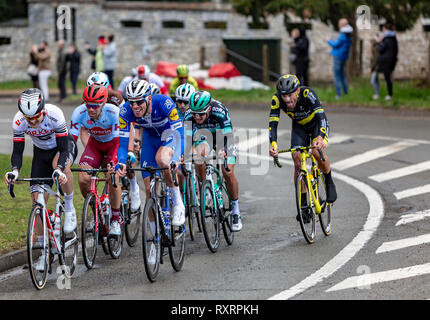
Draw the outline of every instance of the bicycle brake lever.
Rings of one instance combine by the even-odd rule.
[[[172,176],[173,181],[175,186],[179,186],[179,185],[177,181],[175,172],[176,164],[177,163],[172,163],[170,166],[170,168]]]

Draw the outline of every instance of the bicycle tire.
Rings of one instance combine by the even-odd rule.
[[[47,281],[49,270],[49,243],[48,232],[47,227],[44,228],[43,235],[44,243],[41,247],[38,241],[38,235],[35,233],[36,229],[36,218],[42,219],[41,214],[43,214],[43,207],[38,204],[32,207],[28,223],[27,234],[27,252],[30,276],[33,284],[37,290],[42,290],[45,286]],[[35,268],[38,258],[44,254],[45,258],[44,269],[43,273],[39,271]],[[38,223],[42,223],[41,219]],[[40,249],[40,252],[37,250]],[[36,246],[35,241],[37,244]]]
[[[120,226],[121,232],[120,236],[113,236],[111,235],[107,237],[107,241],[109,253],[113,259],[119,259],[120,255],[121,255],[123,246],[124,230],[124,219],[121,215],[121,212],[120,214]]]
[[[159,272],[160,268],[161,240],[160,230],[159,225],[159,219],[157,211],[157,206],[153,198],[149,198],[146,202],[143,213],[142,220],[142,243],[143,257],[145,270],[147,277],[150,282],[155,282]],[[149,263],[148,259],[149,259],[151,248],[153,244],[156,251],[155,263],[153,265]],[[152,209],[155,224],[154,225],[154,230],[151,230],[150,217],[150,209]]]
[[[300,218],[299,220],[302,232],[306,241],[310,244],[314,242],[316,234],[315,211],[311,204],[311,195],[308,189],[306,175],[304,172],[300,172],[297,176],[296,185],[296,202],[298,215]],[[307,199],[306,203],[302,203],[301,194],[302,187],[303,183],[306,187],[307,193]],[[310,216],[310,221],[308,222],[304,221],[304,218],[302,213],[302,209],[307,209]]]
[[[125,235],[126,241],[129,247],[134,247],[137,242],[141,225],[141,211],[140,207],[137,211],[132,212],[131,210],[130,201],[127,202],[127,205],[124,205],[124,201],[122,201],[121,208],[123,211],[123,217],[126,217],[125,225],[124,227],[125,231]]]
[[[185,211],[185,215],[188,221],[188,225],[189,227],[188,232],[190,236],[191,241],[194,241],[194,234],[195,216],[192,209],[193,207],[193,202],[191,194],[192,193],[191,184],[191,178],[189,174],[188,173],[185,177],[184,182],[184,199]]]
[[[321,228],[325,236],[329,236],[332,231],[332,204],[327,204],[326,202],[327,188],[325,182],[324,176],[318,171],[317,177],[317,182],[319,201],[321,205],[322,209],[319,215],[318,214]]]
[[[63,274],[68,278],[72,277],[76,269],[77,263],[77,258],[79,246],[79,241],[77,233],[77,229],[68,235],[64,232],[64,223],[65,217],[64,210],[63,206],[60,206],[61,228],[61,243],[62,249],[59,255],[59,262],[62,267]]]
[[[178,226],[174,226],[171,224],[170,236],[171,243],[168,249],[170,260],[172,266],[175,271],[179,272],[182,268],[184,262],[185,254],[185,237],[186,233],[185,224]]]
[[[87,269],[92,269],[96,258],[97,249],[99,234],[99,228],[96,228],[96,206],[100,207],[96,201],[96,197],[93,193],[89,193],[86,198],[84,203],[82,217],[81,233],[82,241],[81,239],[83,259]]]
[[[232,245],[234,240],[234,233],[232,230],[232,225],[233,223],[231,211],[232,209],[231,203],[231,199],[227,189],[226,188],[225,184],[223,183],[221,187],[221,189],[223,200],[223,208],[219,210],[221,210],[222,211],[220,216],[222,216],[222,226],[224,237],[228,245]]]
[[[211,183],[212,182],[206,179],[202,185],[200,196],[201,194],[201,218],[202,228],[206,244],[211,252],[214,253],[216,252],[220,244],[220,225],[218,212],[215,207],[215,203],[216,199],[214,199]]]

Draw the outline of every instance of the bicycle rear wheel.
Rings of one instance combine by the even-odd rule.
[[[139,235],[139,231],[141,226],[141,210],[139,207],[138,211],[131,211],[130,201],[127,201],[126,205],[122,200],[121,209],[123,212],[123,217],[125,217],[125,236],[127,243],[130,247],[134,247],[137,241]]]
[[[202,184],[201,194],[200,192],[201,200],[201,220],[203,232],[207,246],[211,252],[215,253],[219,247],[220,241],[220,225],[218,212],[216,208],[216,204],[213,195],[211,181],[207,180]]]
[[[174,226],[171,223],[170,238],[171,242],[168,248],[170,260],[172,266],[175,271],[180,271],[182,267],[184,262],[185,252],[185,239],[186,231],[185,224],[178,226]]]
[[[225,184],[222,184],[222,189],[221,189],[223,201],[223,206],[221,215],[223,218],[222,225],[224,237],[228,245],[232,245],[234,240],[234,233],[232,230],[232,226],[233,222],[231,213],[232,209],[231,200],[227,190]]]
[[[76,269],[77,263],[77,258],[79,245],[79,241],[76,228],[72,233],[66,234],[63,229],[65,217],[64,210],[62,206],[60,206],[61,228],[61,242],[62,250],[59,256],[59,262],[62,267],[63,274],[70,279],[72,277]]]
[[[84,262],[87,268],[89,269],[93,268],[96,256],[97,251],[97,247],[99,235],[99,229],[96,225],[97,218],[96,215],[96,206],[101,207],[97,204],[95,196],[93,193],[89,193],[86,198],[84,203],[82,217],[81,235],[82,239],[82,250]]]
[[[36,289],[40,290],[44,288],[47,280],[49,268],[49,240],[47,227],[44,228],[42,219],[43,207],[37,204],[38,205],[33,205],[29,219],[27,233],[27,251],[30,275],[32,282]],[[43,259],[43,269],[36,270],[36,266],[38,265],[39,259]],[[40,266],[42,265],[41,261]]]
[[[142,243],[143,257],[146,275],[150,282],[154,282],[158,275],[160,267],[161,241],[160,243],[161,235],[160,237],[159,218],[157,212],[157,206],[152,198],[151,198],[146,201],[143,213],[142,220]]]
[[[121,213],[120,214],[120,224],[121,232],[120,236],[113,236],[109,235],[107,238],[108,249],[110,254],[113,259],[118,259],[120,256],[122,251],[124,234],[124,219]]]
[[[319,201],[322,207],[321,212],[318,216],[323,233],[327,236],[331,234],[332,228],[332,204],[327,204],[326,202],[327,188],[325,183],[324,176],[318,171],[318,177],[317,182]]]
[[[312,206],[311,194],[308,189],[306,175],[304,172],[299,172],[296,183],[296,202],[300,225],[304,236],[306,241],[310,244],[314,242],[316,234],[315,212]],[[302,190],[306,190],[307,195],[306,199],[302,199]]]
[[[191,241],[194,241],[194,236],[195,230],[194,232],[195,220],[195,216],[193,210],[193,203],[192,194],[193,190],[192,189],[191,178],[189,174],[188,173],[185,177],[184,182],[184,195],[185,215],[188,221],[188,227],[189,225],[188,231]]]

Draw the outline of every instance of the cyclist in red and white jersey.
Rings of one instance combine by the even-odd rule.
[[[107,89],[103,85],[97,84],[91,84],[84,89],[83,96],[84,103],[76,108],[73,113],[71,119],[70,131],[76,142],[80,134],[81,128],[86,128],[91,136],[87,138],[80,137],[85,149],[80,159],[79,164],[80,168],[88,169],[101,167],[105,156],[108,172],[113,173],[117,170],[121,170],[118,165],[117,153],[119,145],[119,108],[112,104],[107,103],[108,93]],[[110,234],[119,236],[121,232],[120,227],[120,212],[121,188],[113,188],[111,180],[107,178],[109,185],[109,198],[112,209],[112,221]],[[85,197],[90,191],[91,177],[84,172],[79,172],[79,183],[82,195]],[[116,184],[119,185],[118,175],[115,175]]]

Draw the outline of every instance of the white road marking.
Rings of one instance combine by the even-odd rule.
[[[354,187],[365,195],[369,204],[369,214],[363,228],[352,241],[341,250],[334,258],[329,261],[321,268],[296,285],[269,298],[269,300],[284,300],[289,299],[301,293],[317,284],[330,276],[343,266],[360,251],[371,238],[377,229],[384,215],[384,207],[382,198],[377,191],[368,185],[362,182],[339,173],[333,172],[334,177]],[[272,161],[271,157],[248,153],[247,156]],[[287,161],[280,158],[279,161],[285,164],[292,165],[293,161]]]
[[[426,185],[412,188],[397,192],[393,193],[396,198],[398,200],[406,198],[423,194],[430,193],[430,184],[428,184]]]
[[[236,144],[236,148],[240,151],[245,152],[252,148],[269,141],[268,131],[267,129],[249,128],[238,128],[234,131],[242,130],[246,130],[247,134],[251,135],[251,131],[253,133],[252,138],[240,142]],[[278,130],[278,137],[279,137],[286,134],[286,133],[291,132],[288,130]],[[258,135],[253,134],[258,132],[262,130],[262,133]]]
[[[382,182],[390,180],[395,179],[414,174],[429,170],[430,170],[430,161],[425,161],[427,162],[423,162],[405,167],[389,171],[371,176],[368,178],[377,182]]]
[[[348,278],[334,286],[325,291],[330,292],[347,289],[368,285],[396,280],[404,279],[418,276],[428,274],[430,274],[430,263],[426,263],[428,264],[417,265],[409,267],[390,270],[386,271],[355,276]]]
[[[341,171],[363,164],[386,156],[403,150],[410,147],[417,145],[418,143],[411,141],[407,141],[403,140],[393,144],[368,151],[337,162],[332,164],[331,168]]]
[[[430,209],[422,211],[421,211],[409,214],[406,214],[401,216],[399,221],[396,224],[396,226],[402,225],[418,221],[425,219],[430,217]]]
[[[430,234],[424,234],[426,235],[415,236],[417,237],[406,238],[394,241],[386,242],[381,245],[376,251],[376,254],[388,252],[401,249],[426,243],[430,243]]]

